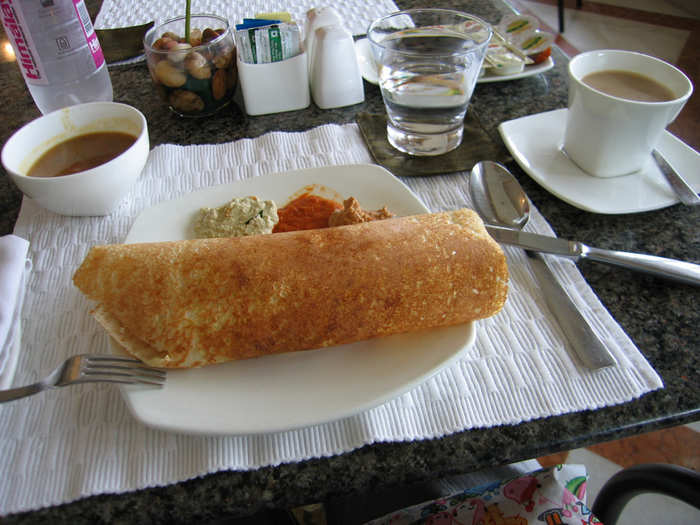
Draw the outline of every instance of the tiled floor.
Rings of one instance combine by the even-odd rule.
[[[595,49],[608,48],[633,50],[649,54],[676,64],[690,33],[689,29],[665,26],[663,31],[658,30],[658,25],[652,22],[652,17],[648,11],[624,9],[624,17],[617,16],[623,14],[623,9],[612,8],[606,4],[607,8],[592,10],[592,2],[584,2],[582,9],[565,9],[565,30],[561,37],[575,49],[581,52]],[[548,2],[525,0],[519,2],[525,9],[536,16],[554,31],[558,27],[556,6]],[[632,11],[636,16],[629,16]],[[570,48],[567,53],[572,54]]]
[[[700,423],[654,432],[635,437],[604,443],[585,449],[577,449],[569,452],[537,459],[544,467],[563,462],[585,465],[589,474],[587,502],[592,503],[601,487],[610,477],[623,468],[637,464],[650,463],[668,463],[682,466],[700,471]],[[639,496],[631,501],[617,525],[661,524],[672,525],[700,523],[700,512],[692,507],[663,496],[650,494]]]
[[[565,0],[563,5],[571,7],[565,10],[565,31],[558,35],[558,18],[557,0],[508,0],[519,11],[537,16],[542,21],[542,28],[557,35],[556,43],[567,55],[572,56],[584,51],[607,48],[632,50],[652,55],[671,62],[685,72],[696,87],[700,85],[700,3],[696,0],[599,0],[595,1],[583,0],[581,9],[575,9],[576,0]],[[695,149],[700,151],[700,97],[696,94],[690,100],[675,122],[668,129]]]

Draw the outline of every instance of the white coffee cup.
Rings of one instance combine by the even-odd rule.
[[[640,170],[648,160],[664,130],[677,116],[694,90],[691,81],[677,68],[659,59],[639,53],[619,50],[596,50],[577,55],[569,63],[569,100],[563,148],[567,156],[586,173],[600,177],[612,177],[629,174]],[[662,102],[644,102],[626,99],[606,94],[583,83],[582,79],[589,74],[608,70],[627,71],[650,77],[671,90],[675,99]]]

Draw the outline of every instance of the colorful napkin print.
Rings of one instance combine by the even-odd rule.
[[[575,525],[584,525],[601,523],[586,506],[586,492],[587,476],[584,465],[559,465],[555,467],[540,470],[515,478],[477,487],[448,497],[426,502],[390,513],[365,525],[410,525],[420,524],[443,525]]]

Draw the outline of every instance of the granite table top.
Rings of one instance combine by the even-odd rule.
[[[4,523],[62,523],[129,522],[166,523],[212,522],[223,518],[252,515],[264,509],[284,508],[482,469],[694,421],[700,419],[700,346],[697,335],[700,318],[698,289],[586,261],[578,265],[590,286],[664,380],[665,388],[648,394],[635,401],[598,410],[570,414],[508,426],[467,431],[432,440],[376,444],[337,456],[243,472],[222,472],[164,487],[123,494],[91,497],[65,505],[1,518]],[[255,137],[272,130],[301,131],[329,122],[354,123],[359,112],[383,113],[380,88],[365,82],[366,102],[346,108],[322,111],[313,104],[305,110],[250,118],[236,105],[207,120],[180,120],[163,107],[153,89],[144,62],[110,67],[116,101],[139,107],[148,120],[152,147],[164,143],[192,144],[229,142],[243,137]],[[624,215],[601,215],[582,211],[557,199],[528,177],[513,161],[508,164],[532,200],[559,235],[606,248],[641,252],[700,262],[700,211],[679,204],[657,211]],[[566,57],[555,47],[553,54],[555,67],[546,73],[515,81],[477,85],[471,107],[493,140],[501,142],[496,127],[505,120],[567,106]],[[0,142],[4,143],[13,131],[39,115],[15,63],[0,63]],[[0,234],[11,233],[20,208],[21,194],[2,170],[0,174]],[[431,5],[469,10],[495,24],[510,8],[499,0],[432,0]],[[417,0],[396,0],[403,9],[426,4]],[[88,2],[94,17],[100,2]]]

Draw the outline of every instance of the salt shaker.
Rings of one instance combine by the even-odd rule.
[[[314,49],[312,54],[310,74],[311,94],[314,101],[319,108],[326,109],[351,105],[364,101],[364,88],[355,50],[352,34],[340,25],[336,24],[321,27],[315,30],[314,37]]]
[[[306,13],[306,18],[304,30],[304,45],[308,59],[309,71],[311,68],[313,57],[313,51],[315,39],[315,31],[321,27],[332,25],[342,25],[342,21],[340,15],[333,7],[326,6],[309,9]]]

